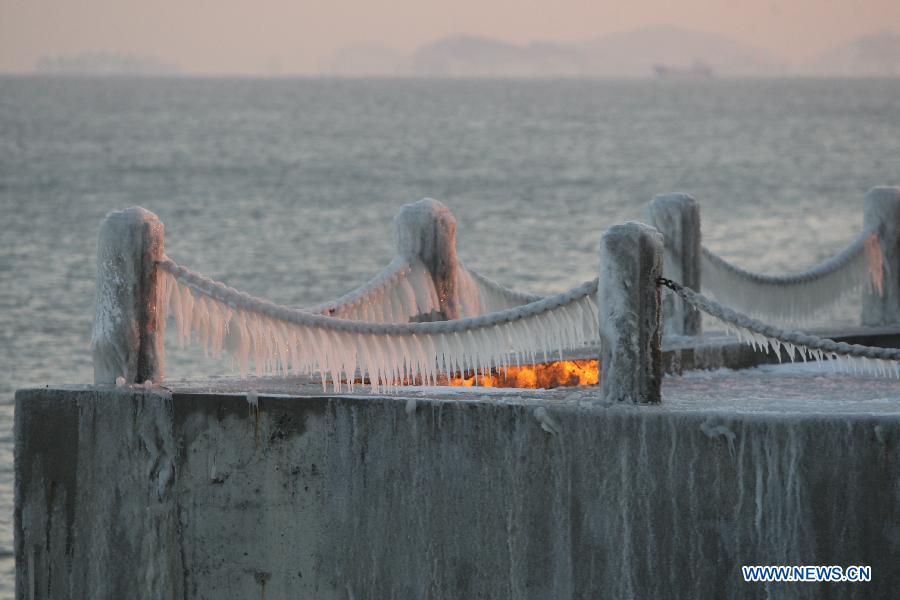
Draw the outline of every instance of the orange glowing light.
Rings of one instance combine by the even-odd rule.
[[[473,386],[515,388],[543,388],[547,389],[565,386],[594,385],[599,382],[599,361],[594,358],[585,360],[555,361],[534,365],[511,366],[507,369],[493,370],[488,376],[480,375],[473,375],[463,378],[455,377],[449,378],[448,385],[455,386],[469,387]]]

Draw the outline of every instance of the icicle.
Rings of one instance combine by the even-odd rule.
[[[174,275],[161,276],[159,298],[167,300],[159,310],[170,312],[178,325],[179,338],[186,341],[193,339],[207,352],[217,355],[225,348],[231,354],[242,376],[247,376],[251,362],[256,375],[318,375],[325,391],[329,378],[337,391],[345,379],[351,388],[356,374],[367,377],[373,390],[380,391],[406,383],[436,384],[442,374],[473,374],[479,382],[493,371],[506,370],[514,361],[520,365],[524,357],[533,361],[539,353],[549,359],[551,353],[562,356],[562,349],[579,347],[595,337],[596,326],[592,315],[597,311],[592,299],[582,296],[549,310],[517,316],[508,321],[474,320],[467,329],[425,328],[422,332],[374,333],[361,323],[359,328],[330,327],[325,324],[307,325],[301,320],[281,320],[277,306],[258,312],[248,300],[227,288],[211,288],[202,280],[183,285]],[[379,321],[390,320],[403,313],[403,301],[411,311],[428,313],[439,308],[434,290],[424,286],[424,293],[416,297],[405,276],[397,285],[373,291],[353,311]]]
[[[768,352],[770,348],[778,356],[780,362],[782,355],[781,348],[787,350],[785,354],[791,362],[796,362],[799,358],[806,362],[810,359],[819,362],[827,362],[832,372],[879,375],[883,377],[892,376],[896,373],[900,378],[900,361],[867,358],[843,353],[849,352],[851,347],[847,344],[841,342],[837,346],[837,351],[824,351],[820,349],[800,346],[782,341],[776,338],[770,338],[736,325],[716,318],[726,329],[730,333],[736,336],[739,340],[752,346],[756,349]]]
[[[812,320],[827,307],[841,302],[867,285],[880,289],[881,260],[875,234],[859,237],[840,253],[801,274],[784,276],[768,276],[747,272],[728,263],[704,247],[702,257],[703,291],[738,312],[779,322],[807,322]]]

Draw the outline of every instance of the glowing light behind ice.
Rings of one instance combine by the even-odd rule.
[[[162,297],[159,306],[173,316],[180,343],[196,340],[207,354],[230,353],[243,376],[252,369],[258,375],[318,375],[325,388],[330,380],[337,392],[345,382],[352,391],[355,378],[369,379],[373,391],[412,383],[437,384],[439,375],[475,373],[476,377],[489,375],[491,370],[563,356],[562,350],[581,347],[596,340],[598,312],[591,283],[552,298],[485,316],[463,320],[399,325],[333,319],[266,303],[196,275],[177,277],[165,269],[160,269]],[[420,292],[416,306],[428,306],[427,293]],[[360,314],[380,313],[370,306],[354,308]],[[409,307],[409,293],[392,298]],[[380,314],[395,317],[398,313],[382,310]],[[390,297],[390,292],[381,295],[382,299]]]

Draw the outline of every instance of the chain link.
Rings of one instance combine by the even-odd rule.
[[[829,354],[863,358],[896,361],[900,360],[900,349],[871,347],[857,344],[850,344],[795,331],[790,331],[766,324],[730,309],[670,279],[659,277],[656,284],[670,289],[689,305],[718,319],[731,326],[789,345]]]

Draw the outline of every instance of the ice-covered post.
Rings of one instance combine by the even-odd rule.
[[[398,253],[410,260],[418,260],[422,262],[431,275],[439,301],[441,316],[445,319],[456,319],[460,317],[460,305],[457,287],[458,266],[455,235],[456,229],[456,221],[451,211],[442,203],[434,199],[426,198],[414,203],[404,205],[394,219],[397,236]]]
[[[872,286],[866,286],[863,297],[862,318],[863,325],[881,325],[900,323],[900,187],[876,187],[869,190],[865,196],[864,229],[876,231],[878,238],[878,244],[883,257],[881,293]]]
[[[122,211],[110,212],[101,223],[98,246],[96,304],[92,348],[95,384],[112,384],[121,376],[127,384],[149,381],[160,382],[163,376],[164,351],[163,344],[164,322],[157,320],[157,295],[159,284],[156,263],[164,256],[164,226],[156,215],[140,207],[133,207]]]
[[[600,271],[598,290],[600,348],[600,400],[608,402],[660,403],[661,361],[660,291],[656,283],[662,272],[663,237],[657,230],[641,223],[630,222],[609,228],[602,236]]]
[[[648,223],[662,233],[664,239],[663,272],[665,277],[672,279],[693,290],[700,291],[701,277],[701,238],[700,207],[694,198],[684,193],[671,193],[655,196],[648,205],[645,212]],[[673,294],[665,294],[663,298],[663,312],[665,316],[663,323],[664,334],[685,335],[699,335],[701,331],[701,317],[699,312],[686,306],[682,300]]]

